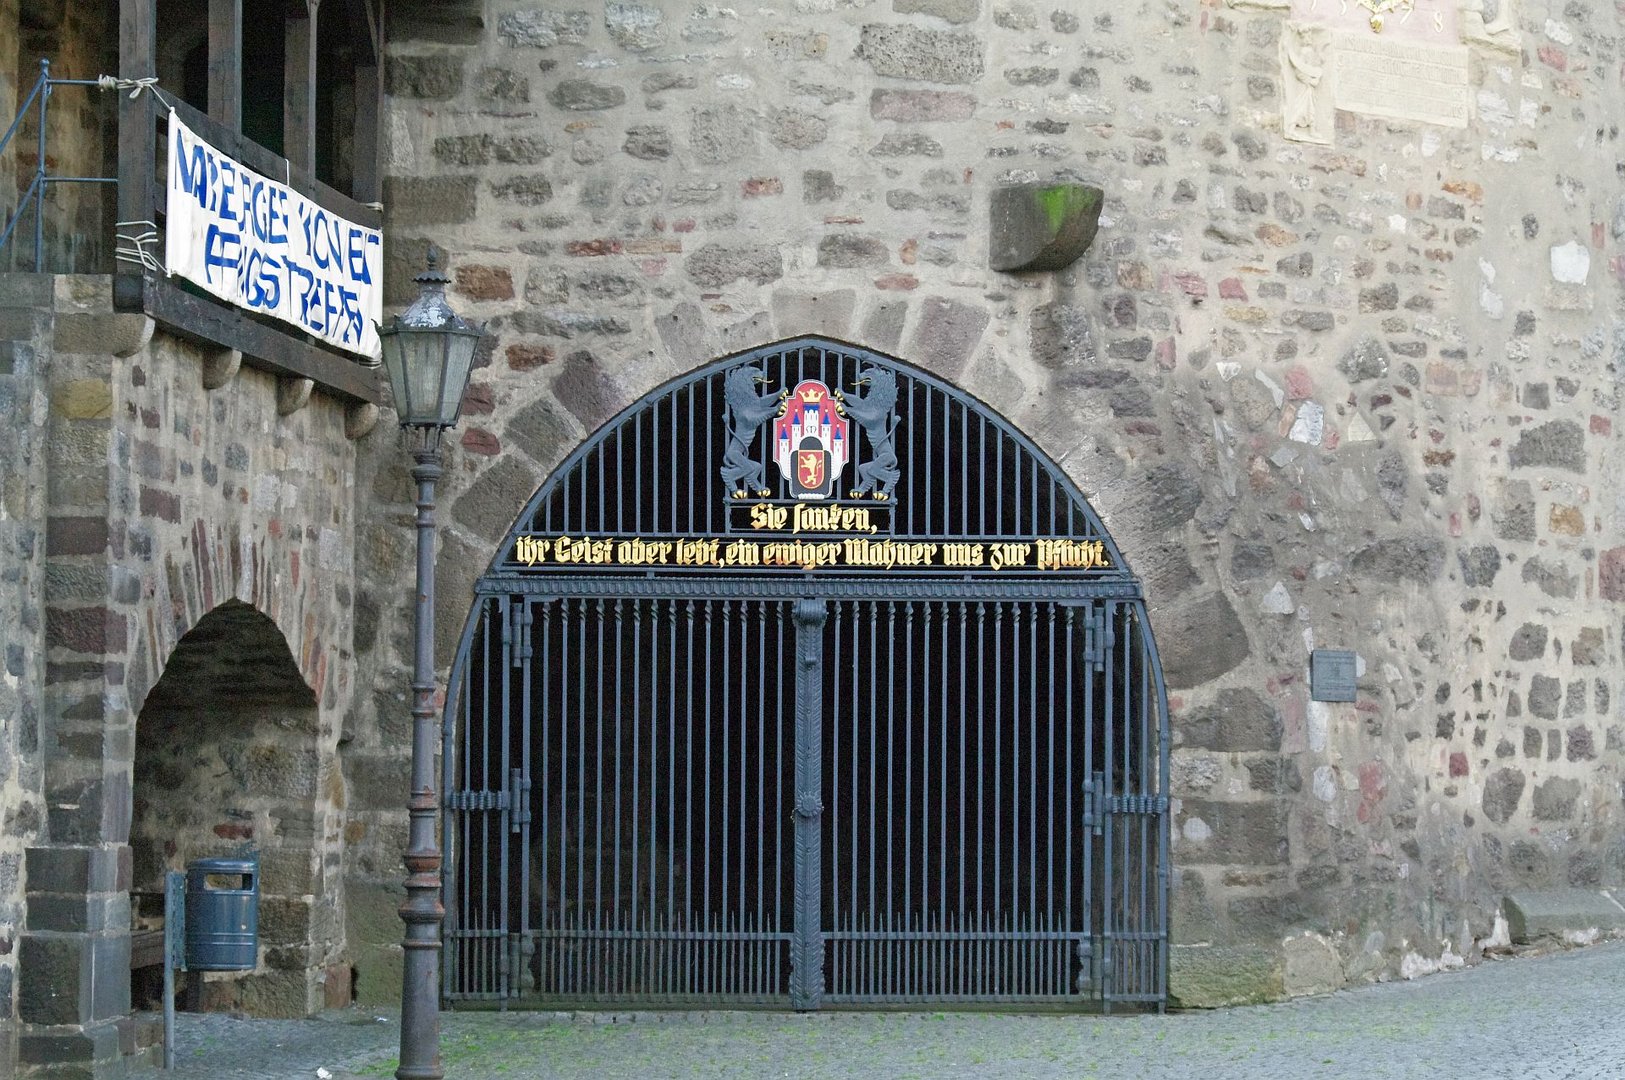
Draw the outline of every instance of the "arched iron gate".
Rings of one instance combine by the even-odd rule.
[[[584,443],[536,494],[483,579],[455,664],[444,729],[445,998],[564,1004],[1072,1003],[1165,1005],[1167,980],[1167,700],[1140,589],[1093,511],[1057,467],[989,408],[926,373],[859,348],[806,338],[728,358],[648,394]]]

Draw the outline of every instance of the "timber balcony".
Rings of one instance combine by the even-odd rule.
[[[0,206],[0,270],[112,274],[112,307],[118,312],[146,314],[160,330],[212,349],[235,351],[243,363],[289,379],[310,379],[314,388],[353,403],[379,404],[382,384],[376,362],[332,346],[294,326],[226,303],[164,269],[167,171],[175,167],[168,122],[171,111],[186,127],[226,157],[293,190],[330,214],[374,231],[382,227],[376,175],[380,40],[374,0],[326,0],[332,24],[317,31],[318,0],[305,0],[287,9],[285,39],[277,26],[283,83],[280,140],[287,158],[243,133],[244,35],[241,0],[184,0],[189,13],[177,26],[159,26],[156,0],[117,0],[119,77],[53,78],[49,62],[41,61],[33,92],[19,90],[19,113],[0,143],[0,175],[17,175],[15,195]],[[354,129],[343,138],[349,195],[318,177],[318,71],[322,79],[343,84],[353,109]],[[159,33],[193,33],[207,56],[207,112],[189,103],[158,68]],[[349,66],[340,73],[327,67],[336,37]],[[203,99],[202,87],[187,86],[194,101]],[[330,104],[332,88],[323,87],[324,102]]]

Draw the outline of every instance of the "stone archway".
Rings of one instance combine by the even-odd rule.
[[[912,364],[825,338],[799,338],[724,358],[653,390],[588,437],[533,496],[481,580],[449,685],[443,779],[447,860],[445,995],[452,999],[525,999],[547,1008],[577,1003],[836,1005],[1039,1002],[1076,1008],[1166,1004],[1167,701],[1140,585],[1094,510],[1055,463],[988,405]]]
[[[192,860],[253,849],[260,856],[260,964],[254,972],[210,974],[200,991],[202,1008],[240,1010],[263,1016],[304,1016],[328,1002],[323,986],[333,977],[347,1002],[348,981],[330,971],[337,951],[338,891],[323,871],[329,851],[337,852],[343,792],[332,747],[323,736],[316,696],[301,674],[277,625],[250,605],[233,600],[210,611],[176,644],[162,675],[145,700],[136,724],[130,843],[132,920],[136,928],[160,925],[164,872],[183,869]],[[131,1004],[141,1008],[150,975],[134,972]]]

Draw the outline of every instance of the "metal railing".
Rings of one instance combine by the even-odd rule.
[[[50,77],[50,59],[42,58],[39,62],[39,77],[0,142],[0,156],[4,154],[31,109],[37,104],[38,111],[37,136],[37,161],[33,177],[0,236],[0,256],[6,251],[18,224],[31,205],[34,213],[34,244],[33,267],[36,273],[44,270],[44,199],[48,185],[68,183],[117,184],[117,177],[56,176],[50,175],[47,148],[49,101],[57,86],[87,86],[105,90],[117,85],[116,81],[105,79],[62,79]]]

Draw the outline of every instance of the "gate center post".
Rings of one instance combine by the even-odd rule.
[[[821,916],[821,843],[823,634],[828,608],[823,600],[803,598],[795,602],[793,613],[796,629],[795,705],[795,844],[794,929],[792,938],[790,996],[793,1009],[814,1010],[820,1006],[824,987],[824,955]]]

